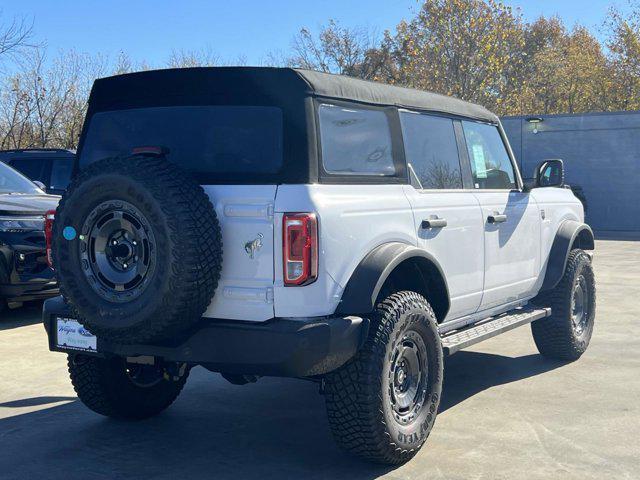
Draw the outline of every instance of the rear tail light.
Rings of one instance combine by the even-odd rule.
[[[318,264],[318,232],[316,215],[312,213],[285,213],[283,217],[283,274],[285,286],[300,286],[309,284],[317,280]]]
[[[53,223],[55,218],[55,210],[49,210],[45,215],[44,231],[45,235],[46,247],[46,256],[47,262],[50,267],[53,267],[51,248]]]

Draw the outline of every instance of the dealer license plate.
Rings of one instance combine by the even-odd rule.
[[[97,338],[88,331],[75,319],[57,317],[56,322],[57,330],[56,343],[59,348],[66,349],[97,352]]]

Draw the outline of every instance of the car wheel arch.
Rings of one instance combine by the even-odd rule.
[[[386,294],[393,284],[393,290],[410,290],[418,292],[430,301],[439,323],[443,321],[449,309],[450,303],[448,287],[442,268],[437,260],[428,252],[411,245],[398,242],[391,242],[380,245],[367,254],[358,265],[352,274],[343,292],[341,300],[335,313],[346,314],[368,314],[373,310],[377,301],[381,294]]]
[[[543,282],[540,291],[547,291],[554,288],[558,283],[562,277],[566,267],[567,260],[572,249],[578,248],[585,250],[595,250],[595,243],[593,231],[587,224],[573,220],[564,220],[559,226],[550,251],[547,261],[547,265]]]

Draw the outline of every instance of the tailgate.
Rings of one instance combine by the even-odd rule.
[[[202,185],[214,205],[221,227],[223,243],[223,261],[220,281],[212,301],[204,315],[205,317],[256,321],[264,321],[274,317],[273,295],[274,273],[274,202],[277,189],[277,185]]]

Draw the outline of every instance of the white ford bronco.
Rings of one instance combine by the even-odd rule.
[[[591,258],[595,237],[584,222],[582,205],[565,185],[561,160],[543,161],[530,184],[524,183],[498,118],[482,107],[435,94],[304,70],[224,67],[149,71],[96,80],[92,91],[71,184],[47,226],[49,246],[63,296],[45,302],[44,319],[51,350],[67,353],[71,380],[80,399],[98,414],[123,418],[145,418],[159,413],[177,398],[192,368],[199,365],[238,385],[264,376],[298,377],[320,383],[335,440],[347,450],[373,461],[394,464],[405,462],[420,449],[434,425],[442,393],[444,356],[516,327],[529,324],[540,353],[553,359],[576,360],[586,350],[594,327],[595,289]]]

